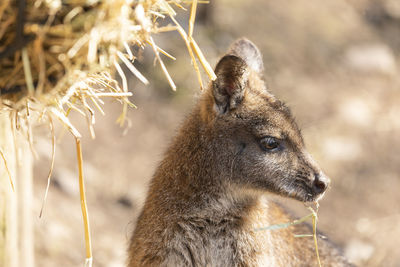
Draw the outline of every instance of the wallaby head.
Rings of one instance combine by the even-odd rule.
[[[263,66],[262,57],[256,46],[247,39],[239,39],[232,45],[227,54],[221,58],[215,69],[217,79],[212,84],[201,100],[200,109],[201,119],[206,128],[214,146],[219,151],[218,158],[215,163],[219,179],[225,180],[231,185],[241,188],[242,192],[247,191],[252,193],[269,191],[284,196],[307,202],[318,200],[326,190],[329,184],[329,179],[325,176],[316,163],[306,151],[301,133],[289,109],[285,104],[278,100],[267,90],[263,77]]]

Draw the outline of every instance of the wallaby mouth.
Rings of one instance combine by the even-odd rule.
[[[317,174],[313,180],[309,180],[301,179],[296,178],[291,184],[291,188],[289,188],[288,192],[288,196],[303,202],[313,202],[318,201],[323,198],[325,193],[329,187],[330,179],[323,174]]]

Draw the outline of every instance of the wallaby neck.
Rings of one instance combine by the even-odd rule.
[[[180,131],[174,140],[157,170],[154,176],[150,190],[150,194],[154,193],[153,196],[169,206],[168,210],[184,210],[186,215],[209,217],[214,219],[225,218],[230,215],[235,216],[245,216],[246,210],[249,210],[257,201],[257,197],[243,194],[223,176],[230,175],[218,168],[219,153],[223,153],[215,147],[212,135],[202,122],[197,108],[193,113],[187,118]]]

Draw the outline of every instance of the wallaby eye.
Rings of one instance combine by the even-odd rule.
[[[280,140],[277,139],[273,137],[267,136],[269,137],[265,137],[260,140],[260,144],[262,149],[266,151],[274,151],[280,148]]]

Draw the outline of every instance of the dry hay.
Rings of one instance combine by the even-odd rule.
[[[80,114],[86,119],[92,137],[95,137],[93,126],[95,122],[95,112],[104,113],[101,107],[104,103],[102,98],[111,97],[122,103],[122,112],[117,121],[121,126],[125,126],[127,108],[134,105],[127,98],[132,95],[128,90],[127,79],[121,66],[121,62],[142,82],[147,84],[148,80],[134,67],[135,55],[131,49],[132,45],[141,48],[148,44],[152,47],[156,57],[172,89],[176,87],[163,62],[160,53],[172,58],[169,54],[156,45],[152,37],[153,34],[170,31],[178,31],[185,42],[201,87],[203,86],[196,57],[212,81],[216,78],[214,73],[192,36],[197,4],[208,1],[154,0],[13,0],[3,0],[0,4],[0,113],[9,114],[13,133],[20,132],[27,138],[34,154],[32,131],[32,124],[48,125],[52,136],[52,161],[48,177],[48,187],[54,163],[55,141],[53,119],[57,118],[76,139],[82,209],[85,227],[87,265],[91,265],[91,249],[87,211],[85,202],[80,138],[81,134],[67,118],[72,110]],[[184,9],[184,4],[191,4],[188,34],[184,31],[175,18],[176,13],[174,8]],[[173,25],[159,26],[158,20],[168,17],[172,20]],[[122,86],[114,78],[115,70],[121,78]],[[6,166],[7,152],[0,150]]]
[[[125,123],[126,108],[130,103],[126,97],[131,95],[128,91],[126,78],[120,65],[121,61],[142,82],[147,85],[148,81],[132,64],[136,58],[129,47],[136,46],[143,48],[146,44],[150,44],[172,88],[177,89],[160,56],[160,52],[173,58],[153,42],[152,34],[168,31],[178,30],[185,41],[202,88],[201,78],[195,57],[196,55],[209,77],[214,80],[215,75],[192,37],[195,13],[197,1],[193,1],[189,26],[189,34],[187,34],[174,18],[176,13],[171,5],[182,8],[181,1],[149,0],[144,1],[124,0],[19,0],[15,1],[5,0],[0,5],[0,110],[14,110],[17,116],[26,109],[28,101],[40,112],[44,112],[61,120],[76,137],[81,135],[68,121],[68,110],[75,110],[89,118],[93,116],[94,110],[90,108],[87,102],[91,102],[102,114],[100,97],[115,97],[124,103],[123,113],[119,120],[121,125]],[[175,24],[162,27],[158,27],[157,19],[166,17],[170,17]],[[122,89],[114,79],[110,69],[115,69],[122,78]]]

